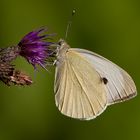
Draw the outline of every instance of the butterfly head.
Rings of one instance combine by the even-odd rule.
[[[58,43],[59,47],[62,48],[70,48],[70,47],[66,42],[65,40],[61,39],[60,39]]]
[[[58,43],[59,46],[61,46],[66,43],[65,42],[63,39],[60,39]]]
[[[66,42],[65,40],[61,39],[60,39],[58,43],[58,52],[61,53],[67,52],[67,51],[70,47]]]
[[[62,39],[61,38],[57,44],[57,52],[56,57],[57,55],[57,61],[63,61],[65,58],[67,52],[70,47],[66,42],[66,41]]]

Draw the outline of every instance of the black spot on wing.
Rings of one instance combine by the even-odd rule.
[[[107,78],[103,77],[102,80],[105,85],[109,82],[108,81]]]

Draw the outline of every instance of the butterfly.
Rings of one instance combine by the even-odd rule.
[[[58,44],[59,44],[56,56],[55,82],[54,83],[55,101],[56,105],[61,113],[69,117],[82,120],[90,120],[95,118],[101,114],[105,110],[107,106],[128,100],[136,96],[137,94],[135,83],[127,72],[109,60],[93,52],[83,49],[75,48],[71,48],[65,41],[61,39]]]

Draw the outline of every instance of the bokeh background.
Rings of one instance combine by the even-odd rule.
[[[76,13],[73,19],[72,26],[69,31],[67,42],[73,47],[83,48],[91,50],[100,54],[116,63],[125,69],[133,78],[136,84],[138,91],[140,91],[140,31],[140,1],[136,0],[88,0],[84,1],[78,0],[12,0],[0,0],[0,47],[6,47],[18,43],[21,38],[27,33],[34,29],[44,26],[48,27],[50,33],[58,33],[54,40],[57,41],[61,38],[64,38],[67,24],[71,14],[72,9],[76,8]],[[0,140],[60,140],[109,140],[125,140],[123,139],[132,140],[140,140],[140,97],[138,96],[132,100],[123,103],[108,107],[106,111],[100,116],[94,120],[88,121],[80,121],[65,117],[58,111],[55,105],[53,89],[54,73],[54,68],[49,68],[50,74],[44,70],[40,69],[35,74],[33,67],[26,62],[23,58],[18,58],[14,63],[19,68],[29,73],[33,77],[34,83],[31,87],[19,87],[15,86],[9,87],[0,82]]]

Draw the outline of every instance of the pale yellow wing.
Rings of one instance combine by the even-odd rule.
[[[121,68],[112,62],[105,58],[97,54],[87,50],[81,49],[71,48],[72,51],[75,51],[81,55],[90,63],[94,66],[95,70],[99,73],[101,77],[106,79],[107,81],[108,82],[104,85],[106,86],[108,105],[109,105],[120,102],[130,99],[136,96],[137,94],[137,92],[135,84],[133,80],[129,74]]]
[[[66,54],[65,60],[62,62],[58,63],[56,67],[55,80],[55,89],[54,87],[56,105],[61,112],[63,114],[70,117],[78,119],[89,120],[94,118],[100,114],[105,110],[107,103],[107,95],[105,91],[105,87],[104,83],[99,75],[91,64],[83,57],[78,53],[74,51],[68,51]]]

